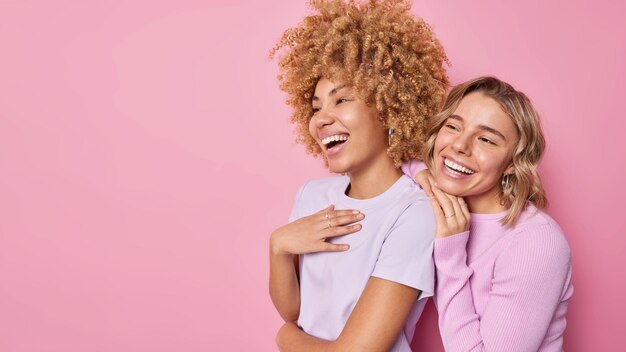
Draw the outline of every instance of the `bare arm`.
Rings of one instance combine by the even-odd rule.
[[[271,299],[282,319],[286,322],[294,322],[298,319],[300,304],[299,285],[296,262],[298,259],[298,255],[294,255],[287,253],[283,254],[272,250],[270,244],[270,282],[269,286]]]
[[[334,341],[325,341],[299,330],[295,324],[286,323],[277,335],[277,342],[280,349],[287,352],[294,351],[387,351],[399,338],[403,327],[422,290],[425,296],[431,295],[433,291],[434,267],[432,261],[432,236],[435,231],[436,225],[430,209],[430,204],[424,200],[412,204],[398,217],[382,245],[381,251],[377,254],[376,264],[368,280],[342,330]]]
[[[299,329],[295,324],[287,322],[280,330],[277,337],[277,342],[281,351],[290,352],[311,351],[387,351],[393,345],[402,329],[411,310],[420,292],[419,290],[391,281],[375,277],[371,277],[349,318],[342,332],[336,341],[329,341],[320,339],[307,334]]]

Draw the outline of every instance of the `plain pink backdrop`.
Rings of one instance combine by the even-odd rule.
[[[280,322],[267,294],[267,235],[287,219],[297,187],[309,178],[327,175],[320,161],[305,155],[303,148],[293,142],[293,130],[276,81],[276,63],[266,56],[284,29],[297,23],[307,12],[303,1],[65,1],[0,0],[0,352],[40,351],[272,351]],[[626,91],[626,24],[623,20],[624,6],[618,1],[423,1],[414,1],[414,12],[429,21],[444,45],[452,62],[450,74],[454,84],[482,74],[496,74],[529,94],[542,114],[549,145],[542,170],[551,201],[550,214],[560,222],[570,241],[573,253],[575,294],[570,306],[565,348],[569,351],[610,351],[624,345],[626,283],[624,279],[626,218],[622,213],[625,193],[622,174],[626,169],[626,144],[623,102]],[[441,351],[431,307],[420,322],[414,345],[425,351]]]

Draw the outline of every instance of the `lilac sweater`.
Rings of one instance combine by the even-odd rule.
[[[504,228],[499,221],[506,214],[471,214],[471,231],[435,240],[434,252],[437,280],[435,297],[439,316],[439,326],[446,351],[562,351],[563,335],[566,325],[565,315],[568,301],[572,294],[570,248],[559,226],[546,214],[529,205],[513,229]]]
[[[566,325],[565,315],[568,301],[572,295],[570,250],[567,240],[556,222],[530,204],[512,229],[503,227],[499,220],[507,213],[491,214],[471,214],[470,231],[434,240],[434,258],[437,278],[435,300],[439,314],[439,326],[446,351],[563,351],[563,335]]]

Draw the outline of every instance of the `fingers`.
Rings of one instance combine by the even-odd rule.
[[[431,198],[431,205],[433,209],[433,214],[434,212],[437,227],[439,230],[443,228],[446,226],[446,222],[445,215],[439,203],[436,198]]]
[[[310,217],[311,220],[318,224],[317,228],[322,229],[332,228],[337,226],[341,226],[359,221],[363,219],[365,215],[356,210],[351,209],[343,210],[329,210],[334,208],[333,204],[327,208],[321,211],[314,214]]]
[[[470,215],[468,207],[463,198],[450,195],[433,186],[432,188],[434,196],[431,199],[437,225],[437,232],[435,237],[445,237],[465,231],[469,230],[469,225]]]
[[[463,198],[459,198],[459,202],[461,206],[461,208],[466,219],[469,221],[470,217],[470,213],[468,205],[466,203]]]
[[[362,224],[353,224],[355,225],[339,226],[334,227],[326,229],[322,233],[322,237],[325,238],[329,238],[341,236],[357,232],[358,231],[362,228]]]
[[[459,197],[457,197],[457,201],[461,212],[458,217],[459,224],[460,228],[461,231],[465,231],[469,230],[470,222],[470,212],[468,207],[463,198]]]
[[[436,187],[432,187],[433,193],[436,199],[440,205],[446,218],[449,218],[455,215],[455,212],[454,207],[448,195],[443,192],[438,188]]]
[[[457,225],[462,228],[466,228],[466,226],[469,221],[470,217],[470,213],[467,205],[462,197],[458,197],[454,196],[444,193],[448,198],[453,206],[455,216],[449,218],[456,220]]]
[[[430,170],[423,170],[416,174],[415,176],[415,180],[420,186],[428,196],[432,197],[433,196],[432,185],[434,185],[434,180],[432,176],[429,171]]]
[[[464,218],[464,215],[460,205],[459,200],[461,198],[454,196],[446,194],[452,205],[454,213],[456,218]]]
[[[357,222],[363,220],[365,216],[362,212],[357,214],[350,214],[337,216],[330,219],[333,227],[336,226],[340,226],[349,224]]]
[[[305,253],[316,252],[332,252],[347,251],[350,245],[344,244],[337,244],[327,241],[327,239],[354,233],[362,229],[362,225],[354,223],[364,219],[365,215],[359,211],[351,209],[339,210],[335,210],[334,204],[329,206],[308,217],[308,223],[320,230],[314,230],[311,234],[315,239],[311,244],[315,247],[304,251]]]
[[[432,195],[432,187],[437,185],[433,176],[429,171],[427,175],[428,176],[429,186],[429,190]],[[427,193],[428,195],[428,192]]]
[[[329,214],[331,218],[335,218],[348,215],[352,215],[363,214],[356,210],[349,209],[345,210],[338,210],[330,211]]]
[[[321,242],[319,250],[319,252],[335,252],[346,251],[351,247],[347,244],[335,244],[327,242]]]
[[[362,228],[362,224],[353,224],[355,225],[340,226],[331,228],[324,231],[324,241],[320,242],[320,246],[319,251],[344,251],[348,250],[350,246],[346,244],[336,244],[326,241],[329,237],[330,238],[347,235],[358,231]]]
[[[326,208],[319,211],[312,215],[322,218],[326,219],[327,217],[332,218],[348,215],[360,214],[361,213],[357,210],[352,209],[338,210],[334,210],[335,206],[332,204]]]

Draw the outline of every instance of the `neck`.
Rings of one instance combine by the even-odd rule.
[[[350,181],[349,189],[346,193],[349,197],[357,199],[370,199],[383,193],[393,185],[402,175],[401,170],[394,165],[392,160],[385,154],[378,163],[372,163],[371,167],[349,173]]]
[[[499,213],[508,209],[505,206],[501,204],[499,194],[496,190],[496,192],[487,192],[479,195],[471,196],[464,197],[469,209],[471,213],[486,214],[490,214]]]

